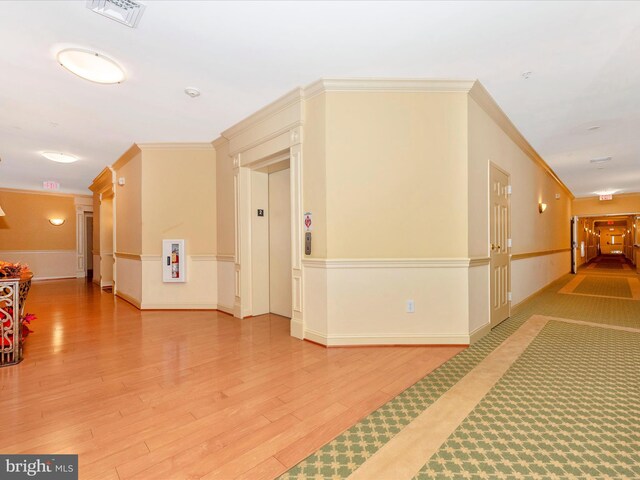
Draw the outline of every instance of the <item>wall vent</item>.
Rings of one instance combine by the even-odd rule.
[[[146,7],[144,4],[131,0],[86,0],[86,7],[99,14],[123,24],[133,28],[136,28]]]

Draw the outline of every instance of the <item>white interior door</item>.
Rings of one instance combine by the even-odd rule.
[[[510,263],[508,242],[509,238],[509,198],[508,194],[509,178],[506,173],[491,165],[490,170],[490,216],[491,284],[490,289],[491,293],[491,326],[495,326],[510,316],[510,301],[509,297],[510,283]]]
[[[270,312],[290,318],[292,314],[291,275],[291,211],[290,188],[290,169],[289,168],[269,174],[269,206],[270,214],[269,218],[270,272]]]

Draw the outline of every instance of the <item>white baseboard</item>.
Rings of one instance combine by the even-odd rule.
[[[139,309],[141,304],[139,300],[132,297],[128,295],[118,291],[116,291],[115,294],[117,296],[136,307]]]
[[[70,279],[74,279],[77,277],[73,276],[49,276],[39,277],[34,276],[32,280],[33,281],[55,280]]]
[[[174,302],[170,304],[154,303],[145,303],[141,304],[140,309],[143,310],[209,310],[218,310],[218,303],[176,303]]]
[[[389,345],[470,345],[470,336],[466,335],[452,334],[411,335],[403,334],[365,335],[333,335],[327,336],[321,333],[308,329],[304,330],[304,338],[326,346],[366,346]]]
[[[290,327],[290,335],[296,338],[301,339],[305,338],[304,335],[304,328],[303,324],[300,320],[296,320],[292,318],[291,320]]]
[[[234,314],[234,310],[233,306],[227,306],[219,304],[217,306],[217,310],[232,315]]]
[[[488,333],[489,333],[491,329],[491,325],[492,324],[488,323],[484,325],[471,332],[469,344],[472,344],[476,342]]]

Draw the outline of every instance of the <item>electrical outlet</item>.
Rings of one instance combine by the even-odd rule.
[[[415,305],[414,300],[407,300],[406,305],[406,312],[409,313],[414,313],[415,311]]]

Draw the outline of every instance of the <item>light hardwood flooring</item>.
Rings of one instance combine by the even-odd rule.
[[[81,280],[63,280],[35,283],[27,301],[27,311],[39,316],[32,326],[34,333],[26,340],[25,359],[20,365],[0,369],[0,453],[78,453],[81,479],[120,479],[275,478],[463,349],[459,347],[381,347],[328,349],[289,337],[289,320],[272,314],[241,321],[223,313],[207,311],[141,311]]]

